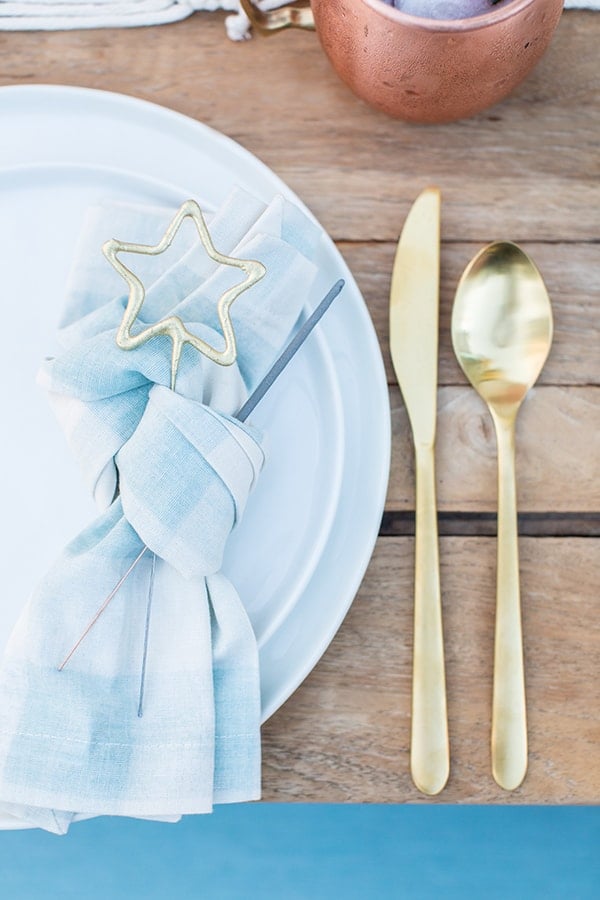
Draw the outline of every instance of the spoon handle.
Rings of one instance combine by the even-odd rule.
[[[411,772],[414,783],[424,794],[435,795],[443,789],[449,775],[449,752],[439,567],[439,562],[433,446],[416,445],[416,510],[414,623],[411,752]]]
[[[527,731],[520,598],[515,469],[515,415],[505,417],[493,414],[498,444],[498,528],[497,591],[491,748],[493,776],[498,785],[507,790],[515,790],[524,779],[527,768]]]

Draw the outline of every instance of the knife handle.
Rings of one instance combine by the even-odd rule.
[[[434,450],[433,446],[417,445],[416,450],[416,494],[415,583],[412,707],[411,750],[411,774],[416,787],[425,794],[434,795],[440,792],[445,785],[449,774],[449,752],[441,604],[436,502]]]

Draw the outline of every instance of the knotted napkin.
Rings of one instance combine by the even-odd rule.
[[[235,413],[282,349],[305,303],[316,271],[314,260],[321,232],[293,205],[278,197],[268,207],[238,190],[208,224],[214,245],[224,254],[262,261],[268,273],[237,300],[231,310],[238,346],[237,364],[223,368],[185,346],[174,393],[169,387],[171,342],[163,335],[133,351],[119,350],[114,339],[127,300],[124,293],[106,303],[108,286],[123,291],[122,283],[99,252],[107,236],[155,245],[174,212],[113,206],[92,211],[75,270],[60,334],[61,351],[43,364],[40,375],[87,483],[103,511],[98,519],[70,543],[34,592],[13,633],[0,668],[0,810],[55,832],[65,832],[74,816],[106,814],[168,819],[211,810],[213,804],[257,799],[260,794],[260,693],[257,645],[242,600],[220,571],[226,538],[239,519],[265,459],[257,432],[235,420]],[[161,275],[162,257],[126,257],[147,287],[139,327],[177,313],[190,330],[219,347],[216,299],[241,276],[238,269],[216,265],[183,227],[184,250]],[[145,544],[150,548],[62,671],[58,668],[63,657]],[[141,678],[146,639],[146,671]]]

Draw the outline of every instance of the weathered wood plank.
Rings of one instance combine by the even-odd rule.
[[[355,98],[333,73],[314,36],[290,32],[268,40],[258,39],[235,45],[225,37],[222,15],[202,14],[172,25],[153,28],[35,34],[0,34],[0,83],[65,83],[121,91],[161,103],[199,119],[237,139],[279,173],[312,208],[335,239],[393,241],[415,195],[426,183],[438,183],[446,193],[445,239],[485,241],[497,238],[499,228],[516,240],[589,240],[599,237],[598,122],[598,70],[595,51],[600,35],[600,22],[591,14],[565,15],[549,51],[536,70],[509,100],[470,120],[449,125],[418,127],[387,118]]]
[[[600,431],[600,387],[568,388],[546,386],[533,389],[523,406],[517,422],[517,473],[519,509],[523,512],[594,512],[600,509],[600,456],[597,442]],[[496,510],[496,444],[492,421],[483,402],[471,387],[445,387],[438,391],[437,452],[437,478],[438,508],[443,511],[490,512]],[[406,411],[398,389],[392,388],[391,395],[393,437],[391,470],[386,509],[393,510],[414,509],[414,472],[412,443]]]
[[[598,679],[600,620],[597,613],[597,587],[600,564],[597,542],[586,539],[522,539],[521,544],[523,615],[529,723],[530,761],[528,777],[519,790],[510,794],[498,788],[491,777],[489,742],[493,644],[495,540],[483,538],[446,538],[441,540],[441,580],[443,593],[452,766],[448,788],[434,801],[419,794],[410,781],[408,753],[410,721],[413,543],[411,538],[381,538],[359,595],[339,633],[319,665],[287,704],[264,727],[264,800],[353,801],[357,802],[596,803],[600,802],[600,683]]]
[[[553,306],[554,334],[551,352],[539,380],[539,384],[584,385],[600,385],[600,355],[597,324],[600,320],[600,244],[549,244],[524,241],[521,246],[531,256],[543,275]],[[388,311],[391,274],[396,243],[342,243],[339,248],[353,273],[368,305],[381,345],[389,381],[395,383],[389,352]],[[439,365],[438,376],[440,385],[467,384],[454,356],[450,333],[452,306],[457,283],[467,263],[483,245],[479,243],[446,243],[442,245],[440,299]],[[513,239],[505,223],[500,223],[496,237],[500,239]],[[404,220],[398,217],[398,231]]]

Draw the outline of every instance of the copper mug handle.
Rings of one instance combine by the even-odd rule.
[[[294,27],[309,30],[315,30],[314,17],[309,3],[304,5],[288,5],[269,11],[262,11],[250,0],[241,0],[241,5],[245,13],[255,29],[263,34],[268,35],[289,27]]]

